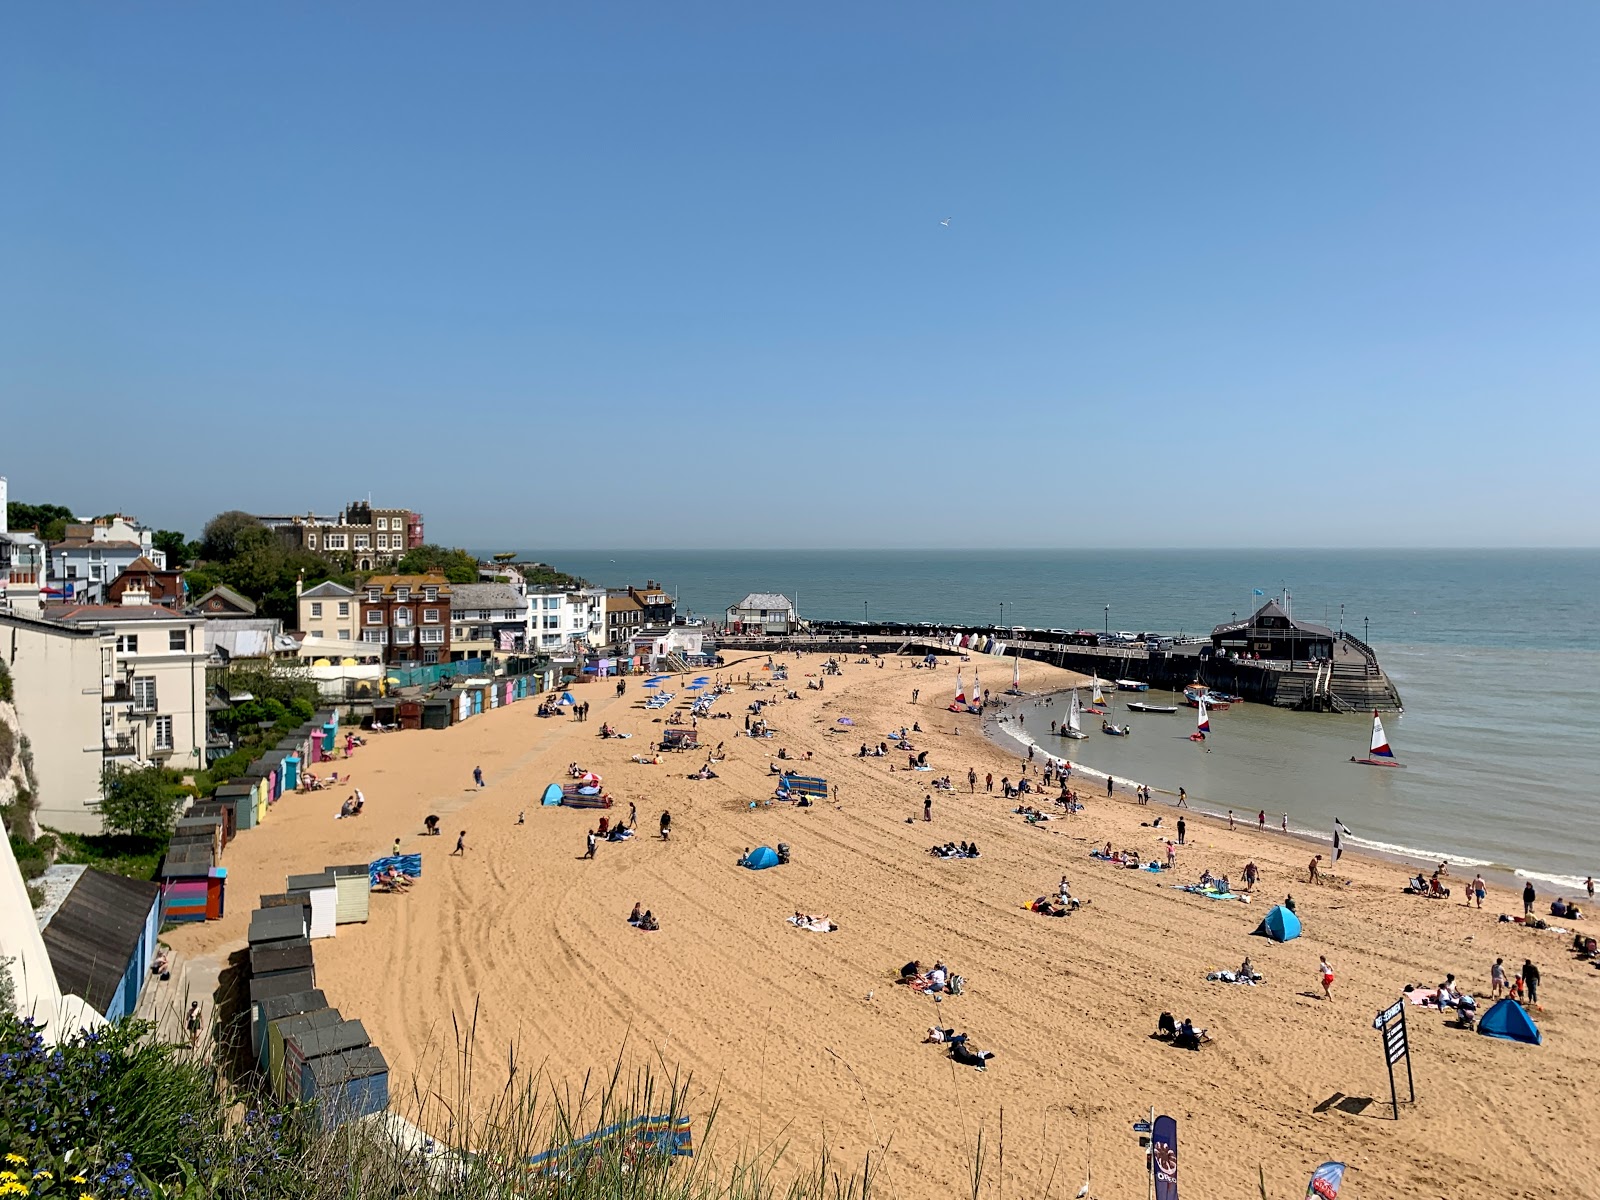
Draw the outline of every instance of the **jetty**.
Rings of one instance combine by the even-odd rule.
[[[794,650],[912,656],[960,654],[965,651],[1021,656],[1106,679],[1140,680],[1154,689],[1180,690],[1193,682],[1252,701],[1305,712],[1403,711],[1403,699],[1370,645],[1353,635],[1295,619],[1276,601],[1269,601],[1250,617],[1217,626],[1209,637],[1174,638],[1150,636],[1132,642],[1086,631],[1067,632],[1012,626],[888,622],[814,621],[790,635],[721,635],[717,640],[719,650]]]

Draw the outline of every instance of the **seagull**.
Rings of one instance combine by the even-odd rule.
[[[941,226],[949,228],[951,225],[952,218],[945,218],[940,221]]]

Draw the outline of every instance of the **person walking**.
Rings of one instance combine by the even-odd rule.
[[[1481,910],[1486,896],[1486,884],[1480,872],[1475,877],[1469,890],[1470,895],[1476,899],[1476,907]]]
[[[637,817],[636,806],[633,801],[629,803],[629,819],[628,823],[630,828],[636,828],[637,824]]]
[[[1284,834],[1288,834],[1289,830],[1288,825],[1288,815],[1286,812],[1282,814],[1281,821],[1281,829]]]
[[[472,772],[476,787],[480,788],[484,787],[484,778],[481,766],[475,766]]]
[[[1182,808],[1187,808],[1186,791],[1185,787],[1180,786],[1178,794],[1177,807]]]
[[[671,815],[669,810],[663,810],[659,819],[659,831],[661,840],[666,841],[670,840]]]
[[[993,790],[994,778],[991,771],[985,775],[986,789],[986,793],[992,794]]]
[[[586,851],[582,858],[591,860],[596,857],[597,841],[595,831],[591,828],[586,833]]]
[[[1539,970],[1530,960],[1525,959],[1520,974],[1523,984],[1526,990],[1529,1004],[1538,1007],[1538,990],[1541,978]]]
[[[1176,828],[1178,837],[1178,843],[1181,847],[1186,844],[1186,823],[1184,818],[1180,816],[1177,820]]]
[[[1264,833],[1266,819],[1264,809],[1259,811],[1258,816],[1258,827],[1260,832]]]
[[[1592,906],[1595,896],[1595,883],[1591,875],[1585,879],[1585,885],[1588,898]]]
[[[1325,956],[1321,955],[1319,959],[1319,974],[1321,985],[1323,989],[1323,999],[1331,1001],[1331,986],[1335,979],[1333,971]]]
[[[200,1000],[193,1000],[188,1010],[185,1019],[186,1028],[191,1049],[198,1048],[203,1023]]]
[[[924,822],[931,822],[932,801],[931,794],[925,794],[923,818]]]
[[[969,768],[968,776],[969,788],[969,794],[975,794],[975,787],[977,779],[975,768]]]
[[[1531,916],[1537,897],[1537,893],[1530,879],[1525,885],[1522,895],[1525,916]]]
[[[1498,999],[1509,990],[1502,958],[1497,957],[1491,968],[1491,999]]]
[[[1259,877],[1259,869],[1256,863],[1252,860],[1245,865],[1243,872],[1246,893],[1252,891]]]
[[[467,831],[463,829],[459,832],[457,842],[451,856],[464,856],[465,852],[465,837]]]

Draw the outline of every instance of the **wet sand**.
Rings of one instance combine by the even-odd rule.
[[[1157,857],[1162,840],[1139,823],[1174,810],[1084,786],[1086,813],[1029,827],[997,793],[1001,775],[1016,777],[1019,759],[983,737],[977,717],[947,713],[956,666],[848,665],[819,692],[805,689],[823,657],[785,658],[798,696],[769,710],[779,735],[768,742],[736,737],[748,702],[783,692],[740,690],[719,700],[701,735],[731,749],[715,781],[685,779],[704,757],[669,753],[658,766],[630,764],[662,730],[635,679],[621,700],[605,680],[574,692],[594,705],[589,723],[537,718],[531,702],[492,712],[449,730],[379,735],[349,764],[368,815],[333,821],[342,792],[288,797],[229,848],[229,917],[168,935],[181,951],[203,954],[241,944],[256,894],[281,890],[284,875],[386,854],[395,837],[425,857],[424,877],[408,896],[373,895],[371,920],[316,944],[318,983],[347,1016],[359,1017],[392,1063],[395,1096],[454,1054],[451,1014],[477,1018],[481,1072],[504,1072],[507,1047],[566,1082],[624,1059],[692,1070],[700,1105],[721,1104],[714,1154],[781,1141],[798,1167],[824,1147],[846,1163],[874,1153],[886,1195],[964,1187],[980,1127],[992,1187],[1003,1107],[1005,1186],[1017,1195],[1074,1195],[1092,1158],[1095,1195],[1139,1196],[1145,1180],[1130,1125],[1153,1106],[1178,1118],[1184,1186],[1208,1194],[1254,1194],[1258,1162],[1271,1195],[1301,1195],[1312,1167],[1328,1157],[1349,1161],[1353,1196],[1584,1195],[1600,1116],[1586,1095],[1600,1063],[1600,973],[1571,959],[1568,937],[1495,922],[1521,900],[1497,887],[1484,911],[1402,895],[1403,869],[1347,854],[1336,872],[1350,883],[1305,884],[1307,842],[1191,820],[1175,877],[1120,869],[1087,856],[1106,841]],[[1418,1101],[1390,1120],[1383,1054],[1371,1020],[1408,982],[1432,986],[1453,970],[1484,1001],[1495,956],[1514,968],[1530,955],[1543,971],[1543,1047],[1515,1045],[1447,1028],[1436,1012],[1410,1008]],[[580,859],[596,813],[539,806],[539,793],[574,761],[603,774],[622,818],[637,803],[642,836]],[[769,766],[779,747],[816,758],[802,769],[839,784],[839,804],[747,808],[772,794]],[[1172,890],[1207,867],[1236,879],[1251,857],[1263,870],[1255,904],[1214,901]],[[943,959],[969,986],[939,1006],[892,981],[903,961]],[[858,747],[916,720],[935,773],[904,773],[905,754],[857,759]],[[997,1054],[986,1073],[957,1065],[922,1037],[938,1021]],[[1286,890],[1295,894],[1306,935],[1279,946],[1249,933]],[[1215,1043],[1194,1054],[1149,1039],[1163,1009],[1209,1029]],[[1050,919],[1025,910],[1065,874],[1089,907],[1070,918]],[[745,846],[791,844],[791,864],[755,873],[734,865]],[[1247,953],[1267,979],[1256,988],[1206,982],[1206,971],[1237,966]],[[1040,694],[1075,682],[1069,672],[1025,662],[1022,689]],[[943,862],[925,853],[934,841],[977,840],[980,860]],[[841,929],[816,935],[784,923],[795,910],[828,915]],[[661,917],[661,932],[640,934],[624,922],[636,899]],[[934,796],[932,824],[920,820],[931,779],[949,772],[960,793]],[[1338,973],[1331,1003],[1314,997],[1320,952]],[[1010,663],[974,656],[986,685],[1008,685]],[[1360,1112],[1323,1105],[1335,1095],[1376,1100]],[[440,813],[447,837],[420,837],[425,814]],[[720,674],[763,679],[760,656]],[[670,843],[654,836],[662,808],[674,814]],[[606,719],[634,738],[600,740]],[[965,792],[969,765],[980,775],[978,795]],[[473,788],[472,766],[482,765],[489,786]],[[462,827],[467,855],[448,857]]]

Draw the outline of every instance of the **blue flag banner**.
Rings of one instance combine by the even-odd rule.
[[[1253,596],[1264,596],[1265,594],[1263,589],[1255,588],[1257,589],[1253,589]]]
[[[1154,1176],[1155,1200],[1178,1200],[1178,1168],[1176,1122],[1174,1118],[1162,1114],[1154,1122],[1152,1134],[1152,1168]]]
[[[1339,1162],[1325,1162],[1315,1170],[1308,1186],[1305,1200],[1336,1200],[1341,1186],[1346,1165]]]

